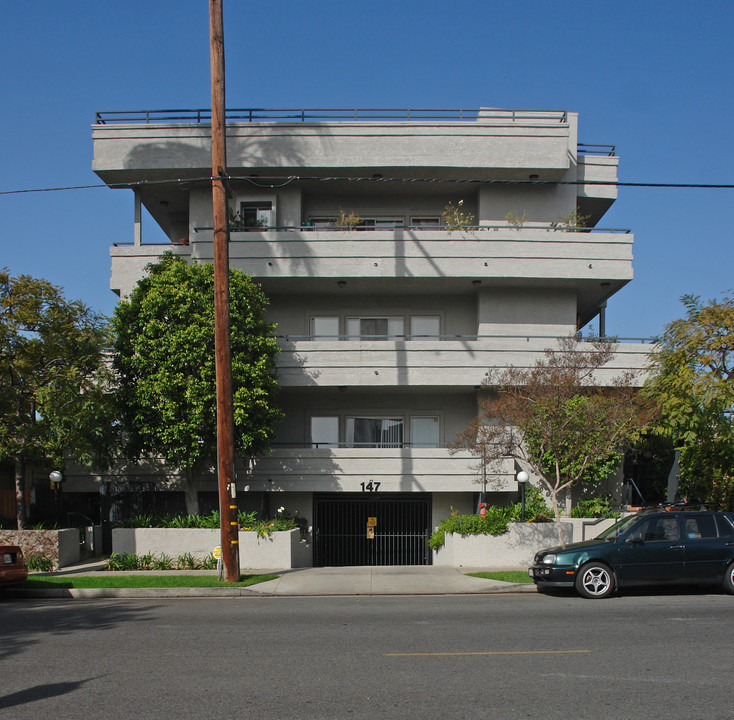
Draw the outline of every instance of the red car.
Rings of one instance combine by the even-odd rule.
[[[0,545],[0,585],[22,582],[28,577],[28,570],[24,562],[21,548],[15,545]]]

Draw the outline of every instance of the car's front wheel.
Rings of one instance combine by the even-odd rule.
[[[723,585],[726,592],[730,594],[734,594],[734,561],[726,567],[724,574],[724,580]]]
[[[578,593],[584,597],[592,599],[601,599],[609,596],[614,591],[614,578],[612,570],[605,563],[595,562],[590,562],[581,567],[576,575],[575,583],[575,587]]]

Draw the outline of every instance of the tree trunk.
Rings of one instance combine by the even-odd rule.
[[[185,494],[186,510],[188,515],[199,515],[198,488],[198,472],[193,468],[188,468],[184,470],[185,478]]]
[[[25,462],[20,456],[16,456],[15,461],[15,485],[16,507],[17,529],[20,530],[26,529],[27,519],[25,497]]]
[[[551,498],[555,521],[559,539],[560,546],[565,549],[565,542],[563,536],[563,531],[561,521],[560,508],[559,510],[557,491],[551,491],[550,496]]]

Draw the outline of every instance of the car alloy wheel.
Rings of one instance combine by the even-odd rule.
[[[730,594],[734,594],[734,561],[726,567],[724,574],[724,590]]]
[[[605,565],[601,563],[592,562],[585,565],[578,571],[575,583],[576,589],[583,597],[594,599],[600,599],[606,597],[611,594],[614,588],[614,579],[611,569]]]

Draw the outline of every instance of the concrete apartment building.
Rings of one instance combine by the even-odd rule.
[[[230,263],[253,277],[267,293],[280,344],[278,374],[285,417],[269,455],[237,470],[240,499],[271,512],[282,506],[307,518],[312,530],[315,565],[431,563],[426,537],[451,510],[475,513],[480,487],[476,461],[466,452],[450,454],[446,447],[476,414],[479,386],[489,368],[531,364],[544,350],[603,314],[606,300],[632,279],[632,233],[597,227],[615,198],[618,161],[612,146],[581,146],[577,139],[577,115],[568,111],[477,110],[457,111],[229,111],[227,145],[231,210],[238,222],[231,232]],[[195,261],[213,260],[209,112],[100,113],[93,128],[94,170],[110,186],[134,188],[134,241],[111,247],[111,289],[125,297],[143,275],[145,266],[169,250]],[[518,499],[515,465],[511,462],[488,479],[489,501],[504,504]],[[621,343],[608,377],[623,369],[644,367],[645,346]],[[447,229],[442,215],[449,202],[475,217],[468,229]],[[153,242],[141,233],[143,207],[164,234]],[[356,227],[339,226],[338,217],[358,216]],[[570,227],[576,214],[587,217],[585,230]],[[367,518],[378,519],[368,539]],[[217,489],[213,475],[202,489]]]

